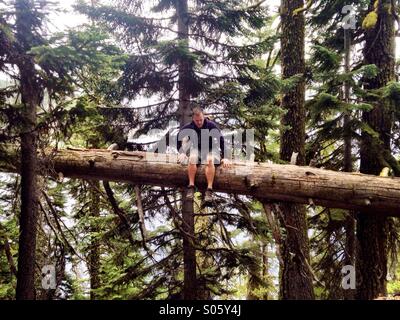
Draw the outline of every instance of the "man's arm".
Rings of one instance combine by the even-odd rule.
[[[185,148],[185,143],[187,143],[186,139],[187,141],[188,136],[180,136],[184,130],[191,129],[191,124],[186,124],[188,125],[183,126],[179,131],[177,135],[177,147],[178,153],[185,153],[187,152],[187,148]],[[182,144],[183,145],[183,149],[182,146]],[[182,151],[181,149],[182,148]]]
[[[208,129],[215,129],[218,131],[219,137],[220,156],[221,158],[222,159],[224,158],[225,150],[225,140],[221,131],[219,127],[216,123],[210,121],[210,128]]]
[[[220,141],[221,155],[221,163],[224,168],[230,168],[232,167],[231,163],[229,159],[229,154],[227,154],[228,156],[228,158],[225,158],[225,141],[221,131],[220,137]]]
[[[179,138],[180,132],[181,134],[182,129],[180,129],[177,135],[177,147],[178,153],[180,153],[181,145],[182,147],[182,142]]]
[[[218,125],[214,123],[213,122],[212,127],[217,129],[219,133],[220,137],[219,139],[220,151],[221,163],[223,167],[224,168],[228,168],[228,169],[232,167],[232,165],[229,159],[230,158],[225,158],[225,140],[223,135]]]
[[[224,159],[225,151],[225,140],[223,135],[221,131],[222,130],[219,130],[220,134],[220,143],[221,155],[221,159]]]

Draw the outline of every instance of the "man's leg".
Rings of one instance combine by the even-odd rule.
[[[198,154],[195,152],[191,152],[188,163],[188,172],[189,184],[186,196],[187,199],[192,199],[194,198],[195,184],[195,178],[197,170],[197,168]]]
[[[207,163],[205,169],[205,173],[207,181],[207,189],[205,193],[204,200],[205,205],[211,205],[212,203],[213,197],[212,193],[214,177],[215,177],[215,166],[214,159],[215,157],[211,154],[210,153],[207,157]]]
[[[190,186],[194,186],[195,182],[195,178],[197,170],[197,164],[195,163],[191,163],[189,159],[188,171],[189,185]]]
[[[213,187],[213,183],[215,175],[215,171],[214,158],[212,154],[209,154],[207,157],[207,163],[205,169],[205,173],[207,181],[207,187],[208,189],[212,189]]]

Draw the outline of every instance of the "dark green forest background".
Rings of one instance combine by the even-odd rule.
[[[93,181],[63,178],[38,160],[48,148],[89,148],[106,149],[115,142],[122,151],[133,147],[128,141],[136,138],[133,150],[150,150],[158,141],[140,143],[139,137],[154,129],[167,129],[171,120],[182,125],[190,121],[191,109],[200,105],[224,130],[255,129],[255,161],[288,164],[294,152],[298,154],[296,164],[332,170],[395,177],[400,176],[400,90],[396,44],[400,28],[400,8],[398,0],[283,0],[274,2],[245,0],[151,0],[79,1],[71,9],[77,15],[84,16],[85,23],[64,30],[57,30],[57,17],[61,17],[64,9],[54,1],[0,0],[0,211],[0,299],[350,299],[375,299],[379,297],[400,295],[399,266],[400,224],[398,218],[388,216],[381,212],[369,213],[289,203],[266,202],[251,196],[217,193],[214,208],[200,208],[200,193],[196,194],[191,215],[195,223],[193,237],[196,278],[190,280],[184,276],[188,246],[182,220],[182,193],[178,189],[102,181]],[[346,265],[355,266],[356,289],[343,290],[341,269]],[[43,289],[42,267],[55,265],[55,289]],[[21,165],[20,174],[13,174],[4,169],[14,164],[9,156],[11,147],[17,149]]]

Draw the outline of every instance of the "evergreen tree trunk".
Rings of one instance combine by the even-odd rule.
[[[88,260],[89,264],[90,284],[90,300],[96,300],[97,296],[94,290],[100,287],[100,245],[98,239],[91,239],[90,249],[89,254]],[[100,181],[92,181],[89,186],[90,190],[90,218],[96,218],[100,217],[99,197],[98,192],[100,185]],[[91,222],[91,233],[98,233],[99,229],[97,226],[97,221],[93,221],[95,222]]]
[[[344,119],[344,129],[345,127],[344,136],[344,172],[352,172],[352,154],[351,150],[352,144],[350,124],[350,120],[351,120],[349,112],[345,112]],[[350,72],[350,63],[351,41],[350,29],[345,29],[344,34],[345,43],[344,47],[345,51],[345,72],[348,73]],[[346,103],[350,103],[350,85],[349,81],[345,81],[344,86],[344,99]]]
[[[20,136],[21,140],[21,211],[19,219],[20,227],[18,264],[18,272],[16,292],[16,299],[20,300],[31,299],[35,299],[35,257],[37,226],[37,182],[36,127],[36,109],[39,104],[40,98],[40,90],[35,75],[35,69],[33,59],[25,53],[30,50],[29,40],[32,35],[32,18],[29,13],[30,6],[29,1],[24,1],[20,0],[15,3],[16,11],[17,41],[19,42],[21,52],[19,53],[17,64],[20,74],[21,101],[23,106],[22,113],[22,120],[23,124],[22,131]]]
[[[209,237],[212,237],[213,228],[209,226],[211,226],[214,224],[211,217],[206,215],[204,216],[197,216],[196,222],[195,227],[195,234],[201,233],[201,230],[207,230],[207,233],[202,235],[202,240],[198,240],[197,244],[202,247],[206,247]],[[197,293],[196,300],[212,300],[211,290],[207,286],[208,278],[199,274],[196,279],[197,289]],[[197,252],[196,259],[196,263],[200,271],[209,269],[213,267],[214,263],[213,258],[206,252],[199,251],[201,252]],[[202,213],[208,213],[208,208],[201,208],[201,199],[194,199],[194,213],[198,215]]]
[[[306,214],[304,206],[291,203],[282,203],[282,226],[286,229],[286,234],[283,239],[282,253],[283,263],[280,282],[280,299],[313,299],[314,295],[309,260],[309,246],[307,232]],[[282,0],[281,5],[282,36],[281,45],[282,77],[286,79],[297,74],[304,74],[305,70],[304,45],[305,22],[303,13],[293,15],[293,10],[303,7],[303,0]],[[305,84],[304,80],[300,80],[298,84],[288,93],[284,94],[282,101],[282,108],[287,111],[282,120],[282,124],[289,127],[281,133],[280,156],[282,160],[290,161],[293,153],[298,153],[296,165],[304,165],[305,159]]]
[[[345,231],[346,235],[345,252],[344,265],[350,265],[354,266],[355,262],[355,228],[356,226],[354,216],[354,211],[348,211],[345,222]],[[353,172],[352,151],[352,143],[350,123],[351,119],[349,111],[344,114],[344,126],[345,130],[344,137],[344,172]],[[351,36],[350,29],[344,29],[344,35],[345,43],[344,47],[345,51],[345,72],[349,74],[350,70]],[[350,103],[350,83],[345,80],[344,87],[344,100],[346,103]],[[354,299],[354,290],[350,289],[344,290],[343,296],[346,300],[350,300]]]
[[[268,243],[262,243],[261,246],[262,263],[261,272],[262,279],[267,282],[268,282],[268,288],[263,295],[262,299],[264,300],[268,300],[269,298],[269,288],[270,284],[269,275],[268,253],[269,255],[268,248]]]
[[[268,287],[264,286],[262,282],[259,281],[260,278],[263,281],[268,282],[268,248],[266,243],[259,242],[253,238],[253,242],[257,243],[257,245],[254,249],[254,254],[256,259],[256,263],[252,265],[249,271],[249,276],[247,284],[247,300],[268,300]],[[262,295],[259,291],[260,289],[264,289]]]
[[[179,78],[178,82],[179,90],[179,111],[178,109],[180,123],[181,127],[191,121],[190,96],[190,88],[188,84],[188,81],[190,69],[189,63],[183,59],[179,63]],[[188,0],[178,0],[177,3],[178,27],[178,38],[180,42],[185,42],[187,47],[189,44],[189,39],[188,32],[189,34],[188,21]]]
[[[386,293],[387,257],[387,219],[382,215],[364,215],[361,211],[357,218],[357,237],[359,245],[358,258],[356,266],[357,274],[357,299],[373,299]],[[395,79],[394,22],[390,0],[380,0],[378,4],[378,20],[374,27],[365,31],[366,41],[364,51],[365,64],[374,64],[380,69],[376,78],[366,80],[366,89],[375,89],[383,87],[390,81]],[[370,101],[374,106],[373,110],[363,113],[363,121],[379,134],[379,141],[363,130],[360,154],[361,159],[360,172],[378,175],[385,165],[381,155],[390,151],[390,140],[393,121],[388,105],[383,101]],[[369,11],[373,10],[375,1],[371,1]]]
[[[354,218],[354,211],[349,211],[345,221],[345,232],[346,236],[345,245],[345,250],[344,265],[348,265],[355,266],[356,252],[356,221]],[[343,296],[345,300],[353,300],[355,296],[355,289],[348,289],[343,291]]]
[[[194,223],[194,211],[193,200],[186,200],[186,189],[182,194],[183,198],[182,202],[183,232],[184,276],[183,298],[186,300],[191,300],[196,299],[197,295],[196,274],[196,254],[193,242],[195,234]],[[190,71],[188,62],[181,60],[179,64],[179,78],[178,82],[179,96],[179,109],[178,111],[181,127],[191,121],[190,98],[190,89],[186,80]],[[189,41],[188,32],[188,4],[187,0],[178,0],[177,3],[178,27],[178,38],[181,42],[186,41],[187,45]]]

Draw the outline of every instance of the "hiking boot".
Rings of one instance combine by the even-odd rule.
[[[188,186],[187,192],[186,195],[186,199],[191,200],[193,200],[194,196],[195,189],[194,186]]]
[[[213,197],[213,192],[212,194],[213,190],[209,188],[208,188],[205,193],[204,200],[204,202],[208,204],[212,203]]]

